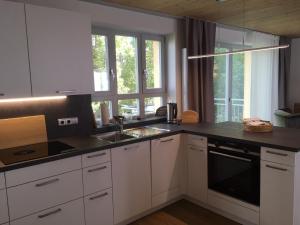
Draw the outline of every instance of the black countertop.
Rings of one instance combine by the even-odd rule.
[[[116,143],[112,143],[100,140],[93,136],[62,138],[58,140],[74,147],[72,151],[57,155],[9,165],[5,166],[0,164],[0,172],[21,168],[47,162],[83,154],[101,150],[108,149],[138,142],[160,138],[180,133],[186,133],[205,136],[209,138],[215,138],[233,140],[242,143],[252,143],[267,147],[276,148],[288,151],[296,152],[300,151],[300,129],[295,129],[274,127],[273,133],[251,133],[243,131],[243,127],[241,123],[226,122],[224,123],[214,124],[206,123],[187,125],[154,124],[150,126],[171,130],[170,131],[162,134],[140,138],[129,139]]]

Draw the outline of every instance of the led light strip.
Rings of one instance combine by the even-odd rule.
[[[56,100],[65,99],[68,97],[66,96],[49,96],[45,97],[36,97],[22,98],[18,98],[4,99],[0,99],[0,103],[15,102],[35,101],[39,101]]]
[[[197,59],[213,57],[228,55],[239,54],[249,52],[267,51],[268,50],[282,49],[290,47],[290,45],[280,45],[278,46],[273,46],[265,47],[255,48],[239,50],[227,52],[219,53],[210,54],[194,56],[189,56],[188,59]]]

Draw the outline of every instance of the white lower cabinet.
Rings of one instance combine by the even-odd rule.
[[[114,223],[117,224],[133,217],[151,208],[151,185],[150,152],[150,142],[148,141],[111,149],[112,161],[113,194],[114,216]]]
[[[187,166],[188,170],[187,187],[187,194],[188,196],[204,203],[207,203],[207,192],[208,188],[207,173],[208,173],[207,168],[207,149],[198,146],[188,145],[187,148]]]
[[[113,216],[112,189],[107,189],[107,190],[89,195],[84,198],[85,210],[85,215],[86,225],[113,225]]]
[[[294,176],[294,167],[265,161],[261,161],[261,193],[260,216],[260,225],[297,225],[300,223],[294,223]]]
[[[175,135],[164,138],[158,139],[151,141],[151,159],[152,181],[152,206],[157,206],[162,204],[180,195],[180,135]]]
[[[13,221],[10,222],[11,225],[85,225],[84,214],[84,209],[83,200],[81,197],[80,199],[66,203],[40,212],[20,219]]]
[[[0,190],[0,224],[4,223],[9,221],[8,213],[7,202],[6,190],[4,189],[5,190]]]

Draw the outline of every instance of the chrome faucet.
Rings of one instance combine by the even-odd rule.
[[[114,116],[115,124],[119,126],[120,133],[123,134],[123,129],[125,117],[123,116]]]

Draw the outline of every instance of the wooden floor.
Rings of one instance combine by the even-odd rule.
[[[181,200],[161,210],[143,218],[131,224],[132,225],[239,225],[235,222],[221,216],[203,208],[196,205],[185,200]]]

